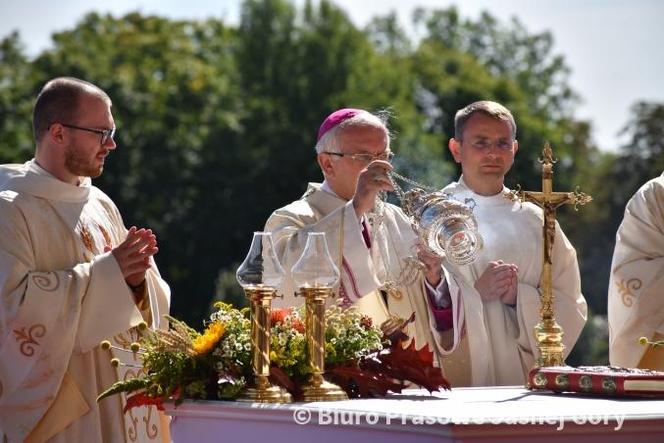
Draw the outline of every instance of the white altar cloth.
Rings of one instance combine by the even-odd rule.
[[[520,387],[493,387],[489,388],[456,388],[451,391],[438,392],[430,396],[424,390],[405,390],[403,394],[377,399],[271,405],[236,402],[216,402],[210,401],[186,402],[178,407],[169,406],[166,413],[172,417],[171,432],[174,443],[195,442],[289,442],[308,441],[319,443],[413,442],[417,443],[442,442],[482,442],[534,441],[538,443],[566,441],[587,443],[620,441],[639,442],[664,442],[664,400],[604,398],[530,391]]]

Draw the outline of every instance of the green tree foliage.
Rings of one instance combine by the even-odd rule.
[[[118,146],[98,183],[121,207],[127,223],[152,227],[160,241],[159,265],[173,287],[173,309],[189,319],[199,319],[205,315],[219,264],[218,254],[229,254],[225,246],[233,241],[225,218],[219,218],[219,208],[227,207],[228,191],[233,189],[224,171],[241,169],[234,155],[227,155],[239,141],[239,99],[234,54],[234,31],[215,20],[200,22],[171,21],[160,17],[144,17],[136,13],[120,18],[89,14],[72,30],[54,35],[54,48],[38,57],[33,63],[33,70],[41,75],[41,83],[56,75],[71,75],[86,79],[102,87],[114,100],[113,110],[116,120]]]
[[[349,71],[355,62],[359,33],[351,24],[343,13],[326,2],[321,2],[317,10],[309,6],[304,14],[298,15],[293,5],[282,0],[246,1],[243,6],[238,34],[237,59],[245,110],[242,117],[242,126],[250,129],[243,134],[242,145],[251,159],[241,190],[249,201],[260,201],[262,205],[251,205],[242,210],[252,212],[258,230],[273,209],[301,196],[306,188],[306,181],[320,179],[314,156],[315,130],[326,111],[336,106],[336,96],[345,90]],[[269,186],[261,185],[266,183],[269,177]]]
[[[591,310],[589,313],[586,325],[570,354],[566,360],[567,364],[572,366],[587,365],[609,365],[608,354],[608,325],[606,315],[594,315]]]
[[[31,121],[32,104],[34,99],[33,94],[32,67],[23,53],[24,49],[16,31],[0,41],[0,159],[4,162],[21,162],[30,157],[34,149]]]
[[[460,17],[456,6],[445,9],[435,10],[417,9],[413,15],[414,24],[423,36],[422,40],[414,55],[415,59],[414,67],[421,82],[421,107],[429,117],[433,131],[442,134],[444,141],[453,136],[453,117],[458,109],[476,100],[488,99],[500,102],[512,110],[517,121],[520,148],[516,162],[508,178],[508,185],[520,184],[526,189],[536,189],[540,184],[538,160],[545,140],[550,142],[559,161],[556,170],[556,182],[562,189],[577,184],[585,167],[598,151],[589,142],[589,125],[571,119],[571,110],[578,100],[566,82],[570,71],[562,56],[553,54],[553,39],[550,33],[530,34],[515,17],[509,25],[504,25],[486,11],[475,21]],[[445,159],[452,161],[449,152],[444,149]]]
[[[590,181],[590,191],[596,199],[578,226],[577,247],[581,246],[584,253],[581,269],[584,285],[588,287],[587,296],[590,305],[597,312],[606,313],[606,298],[612,254],[615,244],[615,235],[623,216],[626,203],[637,190],[647,181],[662,174],[664,170],[664,103],[646,102],[638,102],[633,105],[628,123],[622,130],[628,140],[615,155],[607,153],[600,157],[594,170],[589,171],[594,179]]]
[[[417,9],[413,15],[415,25],[425,28],[426,38],[438,42],[444,46],[469,54],[495,77],[505,77],[517,83],[524,94],[530,108],[535,112],[547,118],[563,118],[568,115],[577,98],[568,85],[569,69],[562,56],[552,54],[553,38],[549,32],[531,34],[517,18],[513,18],[508,25],[503,24],[485,10],[476,21],[460,17],[455,6],[445,9],[433,10]]]
[[[638,188],[644,182],[661,174],[664,169],[664,103],[641,101],[632,106],[630,119],[622,132],[628,135],[629,139],[628,143],[622,147],[615,168],[615,175],[629,180],[629,189]]]
[[[182,21],[133,13],[120,17],[89,13],[72,29],[53,35],[53,47],[29,61],[16,33],[0,41],[0,162],[25,161],[34,149],[29,118],[35,95],[47,79],[60,75],[76,76],[94,82],[106,90],[114,101],[118,146],[97,184],[119,204],[127,224],[153,227],[160,241],[159,268],[173,288],[173,314],[197,324],[214,298],[244,302],[237,287],[233,290],[234,269],[246,253],[253,230],[260,230],[271,211],[301,196],[308,181],[322,180],[313,149],[317,129],[324,116],[340,106],[389,111],[398,171],[440,188],[457,175],[447,149],[455,112],[472,101],[489,98],[506,104],[516,115],[520,150],[507,184],[540,189],[539,157],[544,141],[550,141],[558,158],[555,187],[564,191],[578,185],[594,194],[596,201],[577,214],[561,209],[560,222],[580,253],[585,294],[598,314],[605,311],[605,265],[609,239],[601,248],[588,237],[608,239],[615,235],[615,216],[635,187],[662,166],[662,105],[639,104],[627,129],[633,140],[618,158],[601,153],[591,144],[589,123],[574,119],[572,111],[578,100],[568,84],[569,69],[561,56],[553,53],[553,39],[549,33],[532,34],[516,19],[504,24],[486,12],[474,20],[461,17],[455,8],[415,11],[413,18],[419,39],[410,39],[393,12],[373,19],[365,30],[353,25],[346,13],[329,1],[306,1],[301,9],[288,0],[244,0],[239,24],[231,27],[220,20]],[[604,184],[624,182],[627,176],[631,182],[624,188]],[[596,176],[601,176],[601,187],[593,184]]]
[[[590,317],[587,325],[569,360],[573,363],[603,363],[608,361],[607,326],[602,320],[606,314],[609,277],[616,232],[623,218],[626,203],[637,190],[647,181],[662,174],[664,170],[664,103],[646,102],[637,102],[632,107],[628,123],[622,130],[628,140],[616,154],[606,153],[598,156],[593,168],[587,167],[587,176],[591,178],[586,189],[594,196],[594,202],[582,210],[583,215],[574,226],[572,239],[578,251],[582,253],[580,257],[580,269],[583,280],[583,288],[590,310],[597,315]]]

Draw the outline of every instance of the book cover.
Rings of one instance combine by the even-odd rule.
[[[556,392],[574,392],[590,394],[613,396],[635,396],[664,397],[664,372],[646,369],[628,368],[613,366],[585,366],[575,367],[562,366],[558,367],[549,367],[535,368],[530,371],[528,378],[528,388],[535,390],[550,390]]]

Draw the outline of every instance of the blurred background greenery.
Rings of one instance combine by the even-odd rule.
[[[127,225],[149,226],[157,233],[160,243],[159,268],[173,289],[172,314],[198,326],[215,300],[224,299],[239,305],[246,303],[233,273],[245,254],[254,230],[260,230],[271,211],[301,196],[308,181],[321,181],[313,149],[318,126],[326,114],[339,107],[360,107],[372,110],[390,109],[398,171],[440,188],[457,177],[458,171],[445,147],[453,132],[453,113],[474,100],[489,99],[501,102],[513,111],[517,120],[520,149],[506,184],[540,189],[540,167],[537,160],[545,140],[551,143],[557,157],[555,188],[568,191],[578,185],[594,196],[594,202],[578,211],[562,208],[558,219],[578,251],[584,293],[590,308],[590,319],[568,362],[575,365],[607,363],[606,293],[615,234],[627,200],[641,184],[664,171],[664,102],[635,102],[622,130],[628,142],[616,152],[601,152],[590,140],[590,123],[573,117],[579,98],[569,85],[570,69],[562,55],[554,54],[552,34],[531,32],[517,19],[505,23],[486,12],[475,19],[462,17],[456,8],[414,10],[412,25],[420,38],[412,39],[393,13],[376,17],[365,28],[357,28],[343,10],[326,0],[297,6],[287,0],[247,0],[242,3],[239,25],[216,19],[184,21],[133,13],[122,16],[88,14],[73,28],[53,35],[54,47],[28,58],[21,36],[14,32],[0,41],[0,163],[25,161],[32,156],[31,111],[35,96],[47,79],[65,74],[82,78],[101,86],[113,99],[119,149],[113,153],[97,185],[112,197],[122,211]]]

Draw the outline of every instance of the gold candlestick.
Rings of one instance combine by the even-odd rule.
[[[305,322],[309,364],[312,369],[312,375],[309,382],[303,387],[304,401],[324,401],[347,400],[348,398],[345,392],[338,386],[325,380],[323,376],[325,369],[325,331],[326,327],[325,314],[325,300],[332,295],[332,289],[328,287],[302,287],[299,294],[305,297],[306,315]]]
[[[284,272],[276,256],[271,234],[266,232],[255,232],[247,256],[236,272],[236,278],[245,291],[245,293],[251,304],[252,336],[251,334],[252,366],[255,379],[255,386],[247,387],[241,394],[239,400],[261,403],[288,403],[292,401],[291,395],[280,387],[269,384],[270,365],[271,300],[276,296],[277,288],[283,280]]]
[[[271,301],[276,295],[276,289],[271,287],[250,286],[245,288],[245,293],[251,304],[251,324],[252,367],[255,379],[255,387],[246,387],[238,400],[262,403],[289,403],[293,401],[291,395],[280,387],[271,385],[269,381],[270,369],[270,331]]]
[[[555,235],[555,223],[556,209],[560,206],[567,204],[573,204],[576,210],[578,205],[583,205],[592,201],[592,197],[577,190],[573,192],[553,192],[553,166],[555,162],[550,144],[546,143],[539,161],[542,165],[542,192],[522,191],[520,187],[505,196],[514,201],[528,201],[542,208],[544,213],[543,234],[544,243],[543,252],[543,265],[540,284],[542,292],[541,296],[540,321],[535,327],[535,335],[540,353],[536,366],[542,367],[551,366],[561,366],[565,364],[563,354],[565,347],[562,342],[563,328],[556,322],[553,304],[552,281],[552,254]]]
[[[345,392],[337,386],[326,381],[323,377],[325,369],[325,332],[326,328],[325,311],[325,300],[332,295],[332,289],[339,280],[339,271],[330,256],[324,232],[309,232],[302,255],[292,268],[293,279],[299,289],[299,295],[305,297],[305,305],[306,309],[305,322],[309,364],[312,369],[312,375],[309,381],[303,388],[305,401],[320,401],[343,400],[348,398]]]

